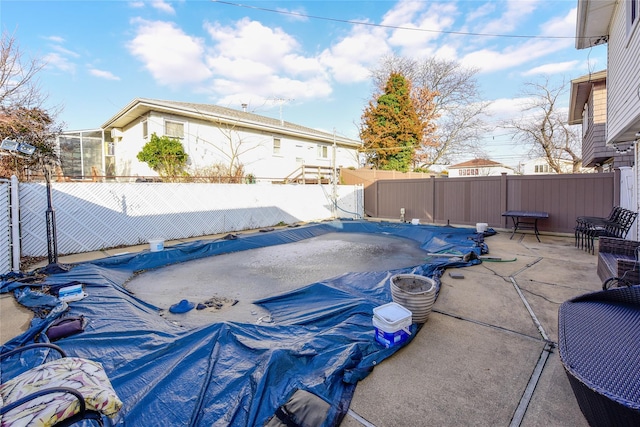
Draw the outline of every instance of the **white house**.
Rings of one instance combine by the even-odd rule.
[[[576,49],[586,49],[601,44],[607,43],[607,60],[606,143],[620,151],[630,150],[634,153],[633,184],[628,190],[631,194],[624,203],[621,190],[621,205],[637,211],[640,198],[638,193],[639,185],[637,162],[638,156],[638,141],[640,141],[640,0],[617,1],[613,0],[577,0]],[[628,237],[638,239],[638,232],[633,230]]]
[[[448,169],[448,177],[468,177],[491,176],[498,176],[505,173],[510,175],[514,173],[513,169],[507,167],[497,162],[486,159],[475,159],[449,166]]]
[[[188,155],[188,172],[193,175],[202,174],[216,165],[229,166],[234,163],[243,165],[245,175],[251,175],[259,181],[283,181],[300,175],[303,165],[308,173],[328,175],[335,168],[358,167],[358,152],[361,142],[288,122],[251,113],[215,105],[137,98],[124,107],[97,130],[66,132],[60,139],[64,175],[89,177],[93,168],[94,174],[121,177],[153,177],[158,175],[145,164],[137,160],[137,155],[153,134],[179,139]],[[87,146],[93,147],[92,155],[87,154]],[[95,154],[97,146],[103,153]]]
[[[547,159],[543,157],[533,159],[529,160],[521,164],[520,172],[524,175],[556,174],[556,173],[550,165]],[[573,167],[573,162],[570,160],[562,159],[558,159],[557,162],[560,166],[562,173],[572,173]]]

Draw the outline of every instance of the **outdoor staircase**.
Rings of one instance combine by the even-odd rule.
[[[334,173],[333,167],[327,166],[322,166],[302,165],[278,183],[285,184],[330,184]],[[336,176],[339,176],[339,169],[336,169]]]

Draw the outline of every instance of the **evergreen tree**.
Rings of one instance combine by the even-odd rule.
[[[424,131],[424,125],[419,118],[410,96],[410,85],[403,75],[398,73],[392,73],[386,83],[383,94],[378,97],[376,101],[370,101],[368,106],[363,113],[360,134],[368,162],[378,169],[408,171],[411,167],[415,151],[419,145]]]

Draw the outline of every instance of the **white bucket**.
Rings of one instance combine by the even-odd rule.
[[[483,233],[487,230],[488,226],[488,224],[486,223],[477,223],[476,225],[476,229],[477,233]]]
[[[373,309],[374,319],[385,332],[394,332],[409,327],[412,322],[412,313],[408,309],[396,302],[391,302],[375,308]]]
[[[420,223],[420,219],[415,218],[411,220],[412,225],[419,225]]]
[[[161,251],[164,249],[164,240],[162,239],[151,239],[153,240],[149,240],[150,251],[152,252],[156,252]]]

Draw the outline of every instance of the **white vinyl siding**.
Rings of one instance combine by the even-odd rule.
[[[628,38],[627,31],[627,23],[629,7],[628,0],[616,6],[611,24],[610,35],[608,46],[607,95],[607,143],[616,140],[627,127],[640,119],[640,54],[640,34],[636,20],[635,31]]]

